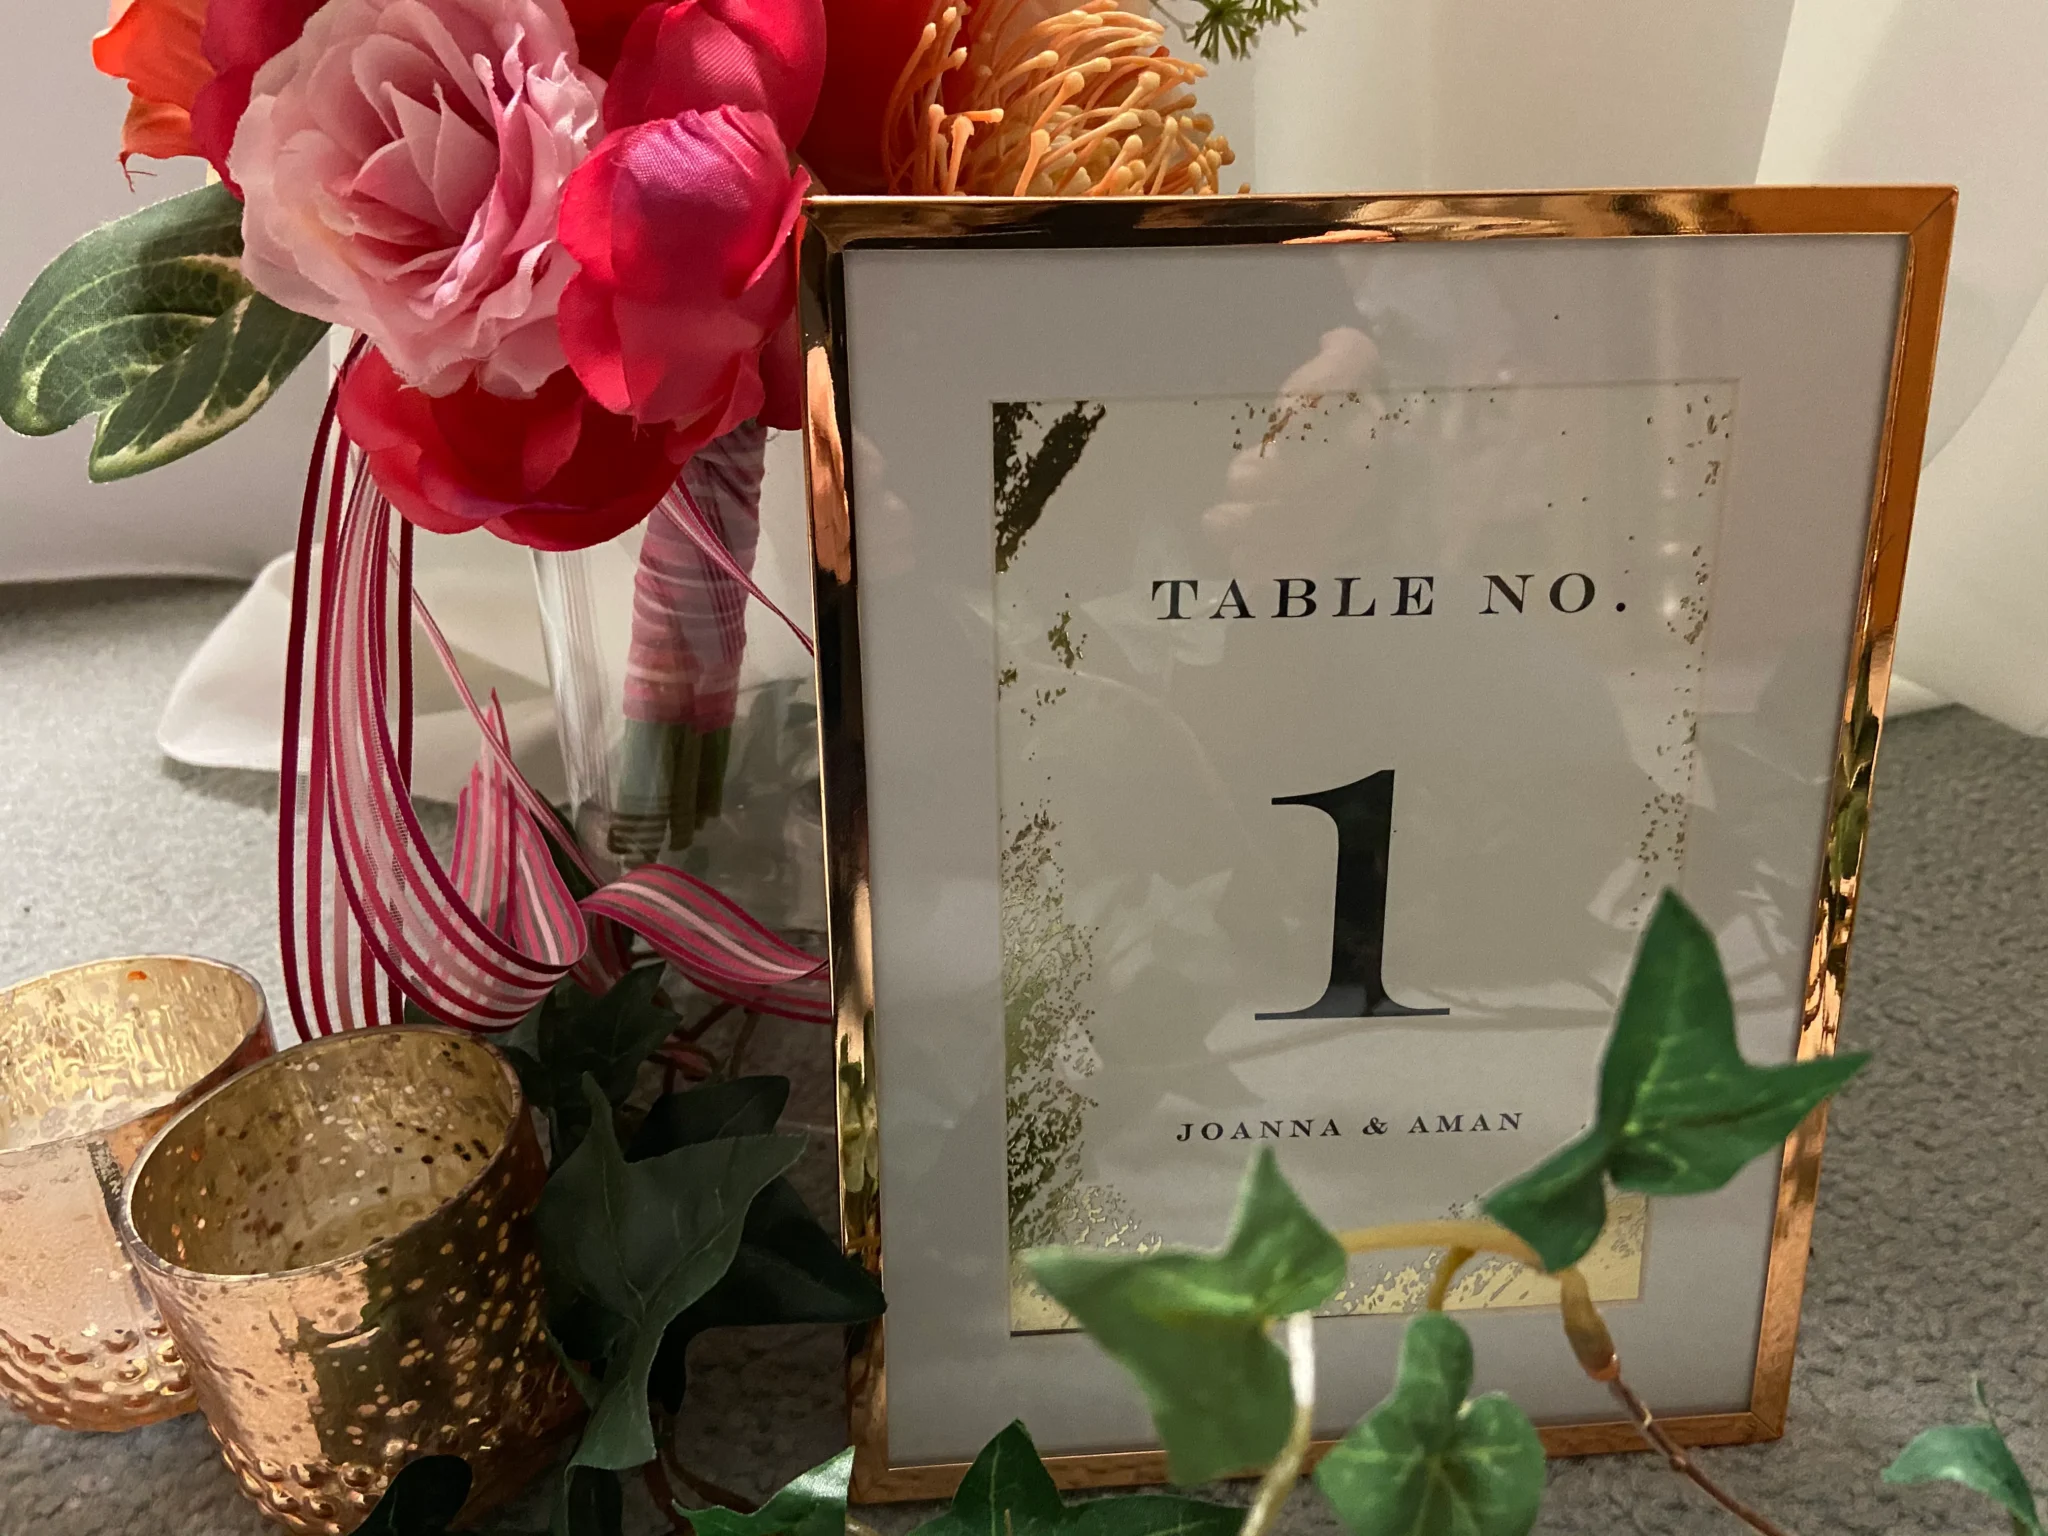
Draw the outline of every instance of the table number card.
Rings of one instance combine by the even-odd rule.
[[[996,670],[1010,1247],[1204,1240],[1231,1197],[1250,1143],[1271,1142],[1311,1205],[1350,1225],[1455,1214],[1582,1128],[1587,1082],[1639,929],[1660,889],[1682,884],[1687,816],[1698,785],[1697,713],[1720,510],[1735,447],[1734,387],[1726,380],[1575,387],[1344,391],[1236,399],[1000,402],[993,406]],[[1332,1312],[1409,1311],[1427,1284],[1421,1264],[1364,1260]],[[1631,1201],[1589,1266],[1603,1300],[1638,1294],[1646,1212]],[[1504,1263],[1470,1271],[1452,1305],[1531,1305],[1554,1290]],[[1034,1331],[1063,1321],[1017,1269],[1012,1327]],[[1537,1031],[1559,1047],[1530,1058]]]
[[[1954,195],[1943,188],[1748,189],[1383,198],[813,201],[802,294],[845,1238],[882,1272],[890,1308],[853,1363],[857,1498],[941,1495],[991,1434],[1022,1417],[1066,1485],[1158,1480],[1166,1470],[1142,1395],[1027,1275],[1034,1246],[1216,1246],[1251,1155],[1265,1149],[1331,1229],[1461,1216],[1590,1122],[1601,1054],[1641,930],[1661,892],[1675,889],[1716,935],[1745,1057],[1764,1064],[1832,1050],[1927,399]],[[1692,1443],[1765,1440],[1784,1426],[1823,1124],[1813,1119],[1719,1192],[1669,1204],[1619,1197],[1584,1269],[1644,1397]],[[1560,1366],[1552,1281],[1503,1260],[1467,1268],[1449,1297],[1476,1341],[1480,1389],[1510,1392],[1558,1453],[1635,1446],[1599,1386]],[[1362,1255],[1316,1323],[1318,1435],[1338,1433],[1379,1399],[1438,1255]]]

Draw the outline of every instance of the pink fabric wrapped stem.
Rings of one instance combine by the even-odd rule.
[[[659,507],[646,524],[634,586],[634,607],[625,678],[618,800],[606,836],[607,851],[629,864],[641,864],[690,846],[698,830],[720,812],[744,650],[746,590],[737,579],[714,566],[676,520]],[[683,473],[682,484],[741,568],[750,573],[757,546],[766,431],[751,420],[698,451]]]

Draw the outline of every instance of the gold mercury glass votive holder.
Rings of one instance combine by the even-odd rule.
[[[266,1515],[298,1532],[338,1536],[355,1528],[405,1463],[435,1453],[464,1457],[475,1478],[466,1517],[507,1495],[547,1460],[541,1448],[572,1421],[580,1405],[544,1333],[542,1280],[532,1221],[547,1169],[516,1075],[500,1054],[455,1030],[404,1026],[351,1031],[287,1050],[216,1090],[177,1117],[137,1159],[120,1201],[124,1240],[190,1366],[200,1403],[231,1471]]]
[[[140,956],[99,961],[25,981],[0,992],[0,1396],[33,1421],[78,1430],[124,1430],[187,1412],[196,1406],[185,1363],[128,1261],[106,1204],[95,1155],[122,1170],[183,1105],[269,1052],[268,1020],[262,990],[245,972],[224,963],[189,957]]]

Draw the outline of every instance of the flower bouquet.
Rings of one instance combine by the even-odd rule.
[[[818,961],[670,862],[720,810],[749,596],[765,433],[799,424],[795,251],[806,191],[1051,195],[1214,192],[1231,155],[1190,90],[1202,68],[1166,46],[1167,23],[1093,0],[596,0],[117,0],[93,59],[131,90],[119,159],[200,156],[210,183],[89,233],[49,264],[0,336],[0,416],[19,432],[50,433],[97,415],[87,471],[99,481],[137,474],[200,448],[248,420],[334,326],[353,333],[311,455],[296,567],[285,718],[280,849],[281,936],[291,1015],[302,1037],[395,1020],[409,1009],[464,1028],[506,1029],[568,977],[602,993],[643,943],[714,998],[791,1018],[829,1018]],[[574,644],[554,645],[557,693],[603,691],[602,805],[579,837],[518,773],[493,701],[465,695],[484,748],[461,801],[452,860],[429,846],[408,792],[413,626],[450,660],[410,581],[414,532],[484,532],[535,549],[545,594],[551,560],[622,537],[638,540],[624,675],[595,677]],[[1212,58],[1299,10],[1299,0],[1208,0],[1178,28]]]

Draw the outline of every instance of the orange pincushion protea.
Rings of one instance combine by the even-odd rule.
[[[979,0],[964,11],[960,0],[934,0],[934,13],[898,79],[884,119],[883,160],[890,189],[901,194],[1047,196],[1216,193],[1221,169],[1235,157],[1207,115],[1196,112],[1192,83],[1206,73],[1199,64],[1173,57],[1163,44],[1161,23],[1119,10],[1118,0],[1084,0],[1073,9],[1047,16],[1041,0]]]

